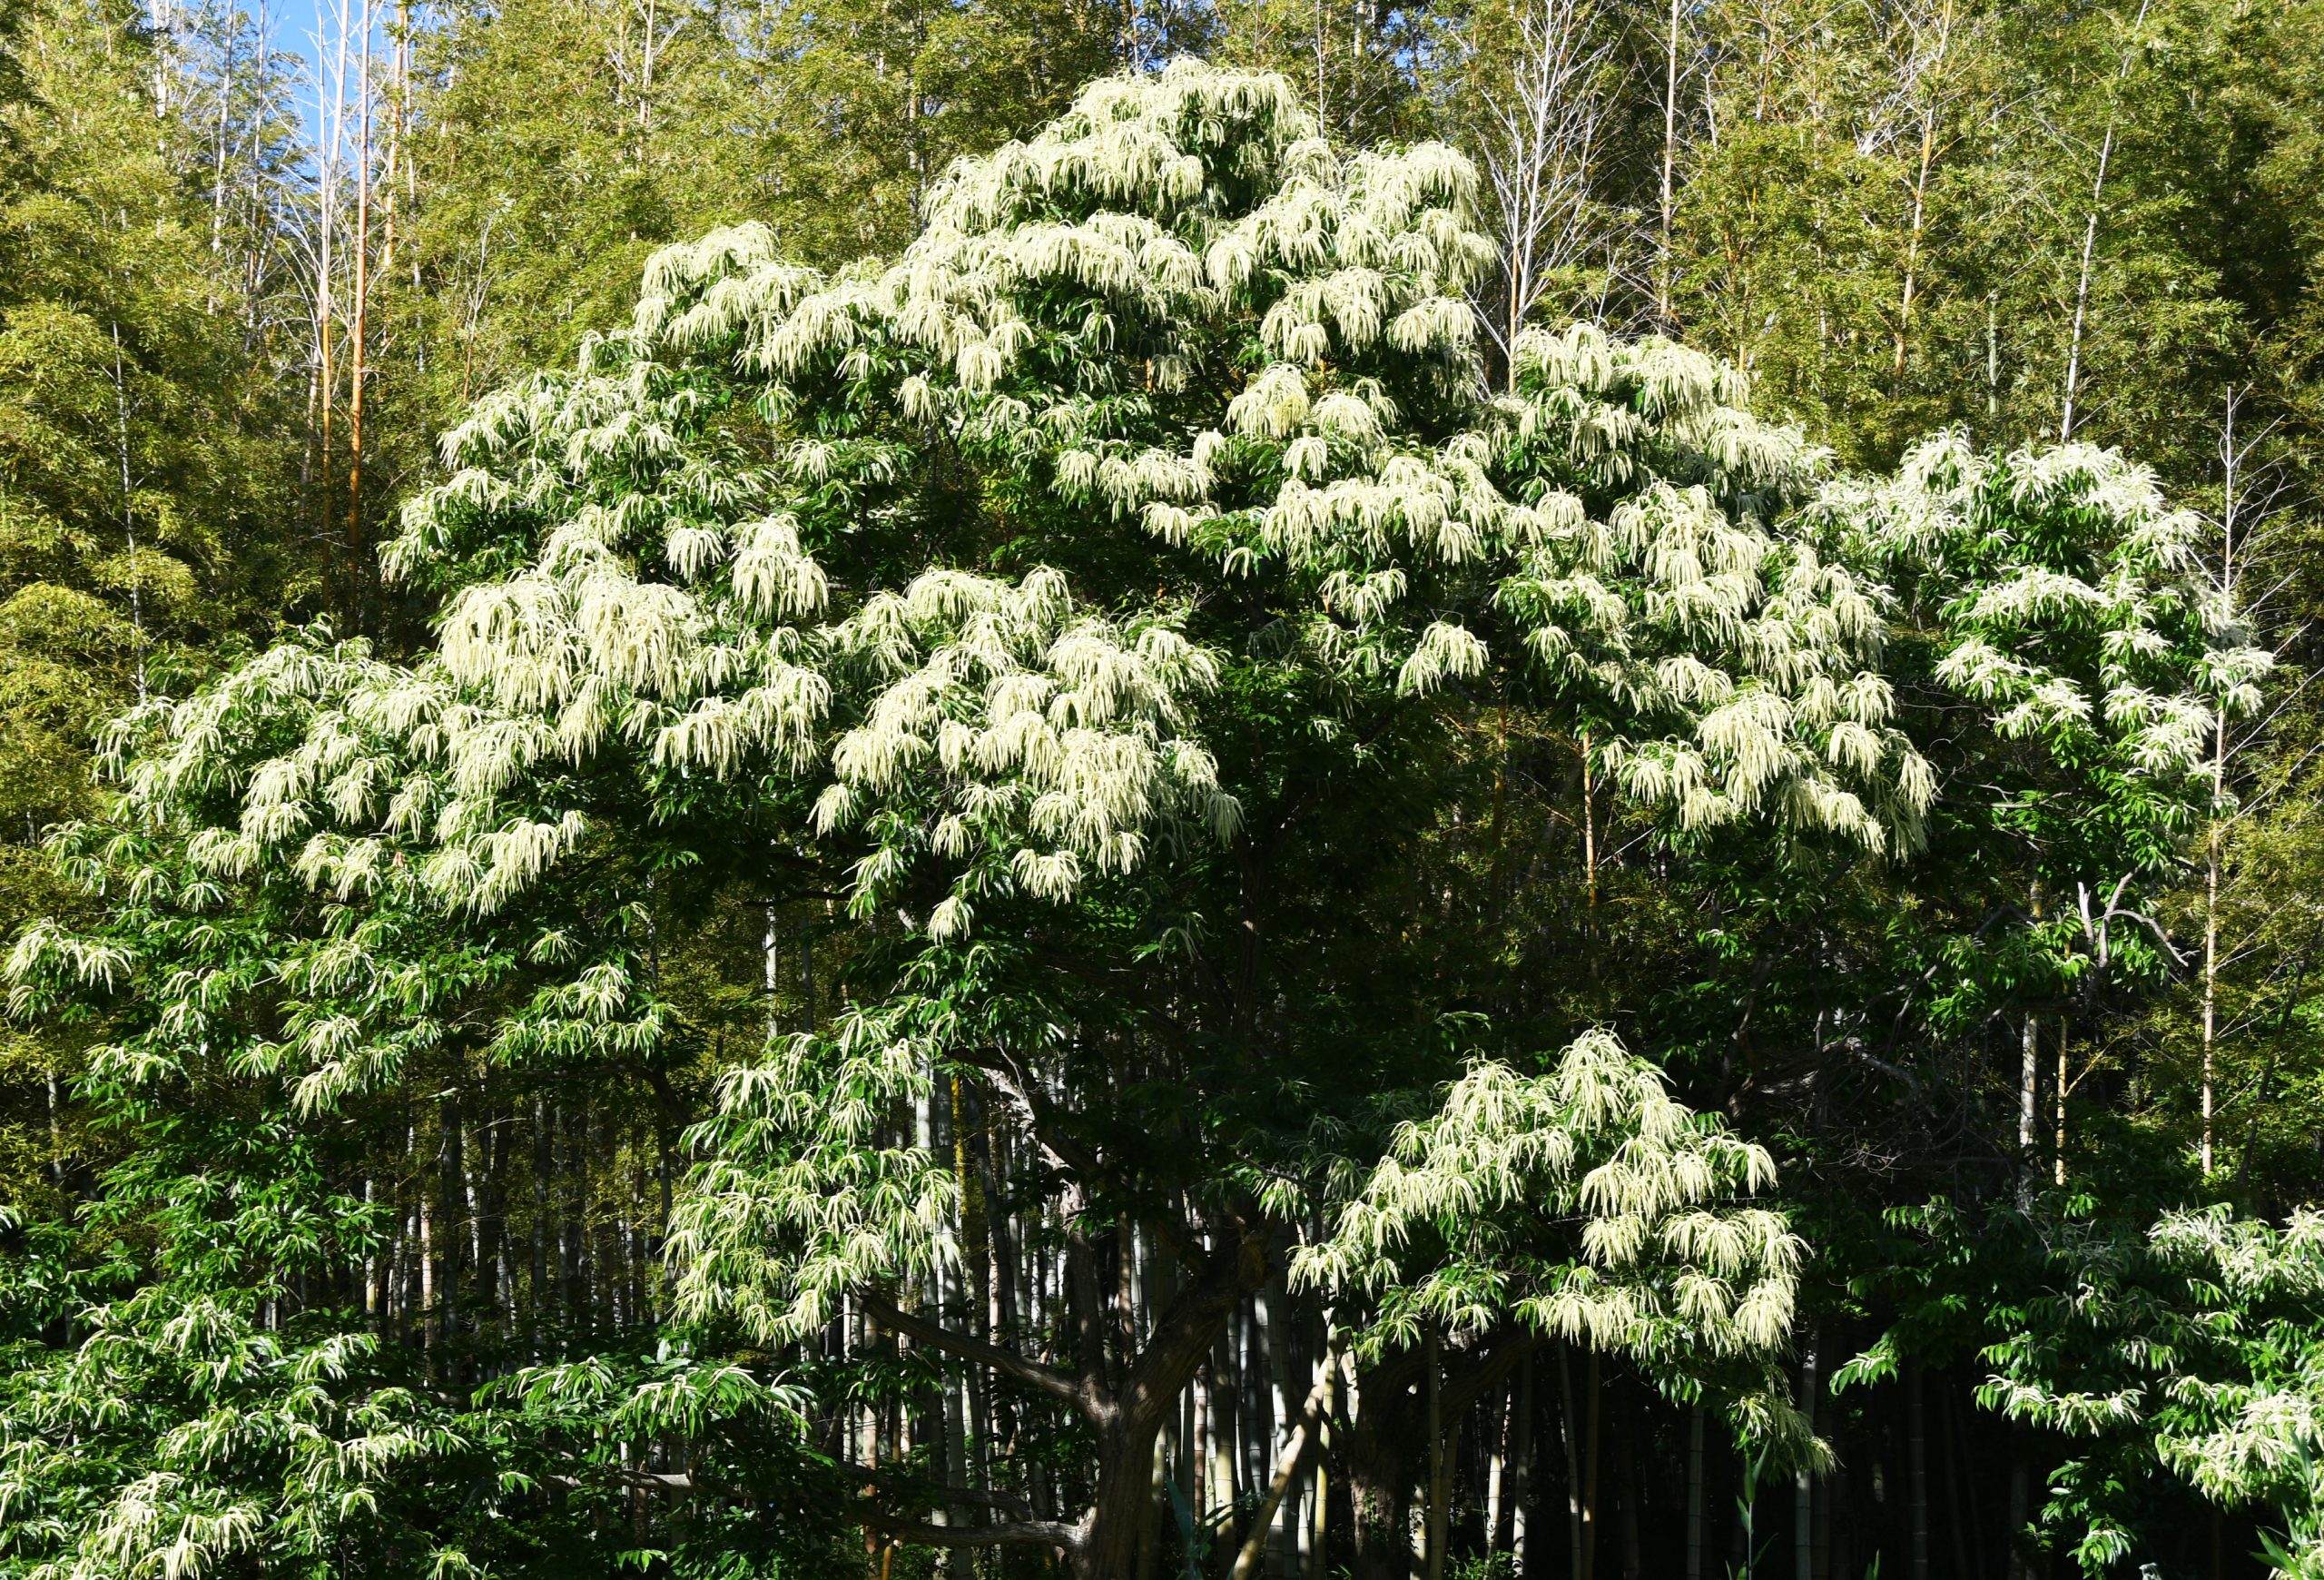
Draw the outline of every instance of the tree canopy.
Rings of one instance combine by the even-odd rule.
[[[2051,1548],[2091,1575],[2163,1560],[2173,1511],[2223,1509],[2280,1567],[2316,1568],[2314,1222],[2270,1117],[2309,1069],[2302,910],[2236,896],[2244,865],[2308,892],[2300,694],[2277,602],[2299,583],[2287,465],[2228,430],[2211,499],[2136,358],[2236,356],[2246,273],[2175,221],[2214,202],[2130,99],[2187,15],[2123,47],[1963,5],[1821,37],[1837,77],[1787,64],[1724,9],[1648,20],[1558,1],[1314,38],[1268,10],[1090,22],[1048,60],[1019,17],[455,10],[358,41],[388,53],[382,156],[362,121],[353,283],[317,263],[300,469],[258,435],[288,339],[266,203],[268,61],[233,17],[83,36],[61,10],[14,35],[27,270],[0,341],[29,348],[0,496],[29,546],[0,616],[26,763],[12,1062],[47,1130],[0,1218],[0,1572],[43,1575],[862,1573],[1319,1574],[1437,1580],[1461,1555],[1541,1574],[1716,1564],[1707,1488],[1731,1490],[1736,1570],[1785,1516],[1801,1580],[1899,1559],[1926,1580],[1941,1482],[1958,1567]],[[91,36],[153,52],[152,114],[216,63],[212,171],[100,161],[53,131]],[[2105,44],[2102,72],[2044,75],[2043,114],[2096,165],[2043,164],[2058,243],[2006,278],[1982,193],[2033,155],[2000,134],[1971,174],[1964,129],[2009,72]],[[2230,18],[2191,48],[2190,115],[2254,128],[2250,32]],[[602,54],[617,88],[581,118],[495,108],[500,84],[593,81]],[[1998,380],[2000,313],[2047,291],[2056,316]],[[1620,53],[1645,39],[1667,96],[1622,107]],[[1570,173],[1636,165],[1645,107],[1660,119],[1659,182]],[[308,260],[347,239],[326,163]],[[1722,133],[1680,139],[1680,76]],[[2099,257],[2100,218],[2158,242]]]

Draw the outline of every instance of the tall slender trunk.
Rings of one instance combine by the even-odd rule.
[[[588,1324],[594,1330],[609,1321],[612,1258],[608,1253],[606,1215],[598,1214],[600,1163],[609,1166],[614,1162],[610,1150],[610,1121],[588,1105],[580,1111],[576,1151],[583,1263],[582,1274]]]
[[[468,1231],[468,1266],[477,1284],[475,1322],[480,1335],[496,1309],[497,1283],[491,1259],[491,1189],[496,1137],[490,1118],[490,1097],[488,1088],[479,1091],[479,1114],[464,1137],[461,1189]]]
[[[1508,1389],[1496,1389],[1491,1396],[1481,1424],[1483,1451],[1485,1455],[1485,1518],[1483,1536],[1485,1553],[1490,1556],[1503,1551],[1502,1530],[1506,1490],[1508,1435],[1511,1426]]]
[[[398,1171],[391,1189],[397,1212],[395,1240],[390,1249],[389,1276],[389,1308],[391,1334],[399,1342],[409,1340],[408,1324],[415,1306],[412,1248],[417,1235],[417,1219],[404,1194],[410,1176],[409,1141],[403,1165]]]
[[[493,1265],[497,1310],[502,1343],[513,1348],[518,1338],[518,1300],[510,1240],[508,1213],[508,1165],[511,1137],[508,1128],[515,1116],[505,1112],[489,1123],[486,1169],[485,1200],[489,1216],[488,1242]]]
[[[1238,1504],[1237,1445],[1240,1424],[1231,1318],[1214,1354],[1210,1375],[1211,1411],[1210,1415],[1209,1472],[1215,1508],[1232,1511]]]
[[[1659,227],[1656,291],[1656,312],[1659,325],[1667,332],[1675,327],[1671,307],[1675,210],[1675,165],[1677,139],[1679,34],[1683,0],[1670,0],[1667,25],[1662,143],[1659,178]]]
[[[2058,1020],[2053,1109],[2054,1117],[2053,1182],[2062,1188],[2066,1182],[2067,1103],[2070,1087],[2068,1056],[2071,1021],[2063,1013]]]
[[[813,950],[814,936],[812,925],[803,918],[798,933],[797,952],[799,958],[799,983],[801,995],[800,1029],[812,1032],[818,1025],[817,983]],[[827,914],[830,902],[826,902]]]
[[[551,1191],[556,1217],[556,1281],[559,1289],[559,1308],[568,1331],[577,1333],[585,1324],[586,1301],[580,1281],[581,1256],[579,1242],[580,1220],[573,1200],[574,1151],[569,1118],[564,1103],[553,1104],[550,1111]]]
[[[1919,163],[1913,185],[1897,325],[1894,339],[1892,384],[1901,387],[1907,365],[1911,324],[1917,287],[1917,267],[1925,221],[1926,189],[1934,157],[1935,107],[1931,104],[1924,109]]]
[[[778,1004],[783,985],[780,958],[779,913],[775,904],[771,901],[763,905],[763,927],[762,942],[763,985],[766,1000],[765,1035],[771,1040],[783,1030]]]
[[[1326,68],[1328,39],[1325,23],[1325,7],[1324,0],[1314,0],[1313,8],[1314,35],[1313,41],[1313,57],[1316,117],[1319,126],[1328,129],[1331,124],[1328,112]]]
[[[2011,1580],[2024,1580],[2031,1573],[2024,1556],[2022,1538],[2030,1516],[2032,1476],[2022,1448],[2015,1449],[2010,1475],[2004,1541],[2005,1572]]]
[[[2017,1200],[2020,1210],[2031,1207],[2034,1190],[2040,1062],[2039,1033],[2040,1017],[2030,1008],[2025,1012],[2020,1030],[2020,1059],[2017,1138],[2018,1144]],[[2028,907],[2031,920],[2037,924],[2043,920],[2043,900],[2042,886],[2038,880],[2030,885]]]
[[[2019,1184],[2019,1206],[2030,1206],[2034,1190],[2034,1172],[2037,1166],[2035,1150],[2037,1134],[2040,1018],[2030,1012],[2024,1016],[2021,1030],[2021,1062],[2018,1111]]]
[[[550,1214],[549,1191],[552,1174],[552,1141],[543,1096],[536,1091],[531,1103],[531,1126],[533,1147],[531,1179],[532,1210],[530,1219],[530,1284],[527,1307],[528,1329],[533,1337],[534,1358],[541,1358],[539,1333],[543,1318],[551,1309],[548,1262]]]
[[[972,1153],[981,1139],[981,1127],[973,1122],[964,1080],[956,1072],[950,1080],[951,1134],[955,1176],[960,1191],[963,1248],[969,1276],[965,1295],[969,1330],[978,1338],[990,1341],[990,1242],[986,1196],[980,1170],[974,1166]],[[980,1369],[969,1368],[963,1381],[967,1436],[961,1469],[968,1486],[980,1491],[987,1488],[991,1425],[986,1380]]]
[[[2215,1171],[2216,1071],[2220,950],[2219,910],[2224,848],[2225,766],[2229,752],[2228,723],[2223,706],[2213,720],[2210,771],[2211,805],[2206,825],[2204,868],[2205,897],[2201,974],[2201,1168],[2207,1178]],[[2234,443],[2237,400],[2231,390],[2228,398],[2221,453],[2223,462],[2220,591],[2232,604],[2238,589],[2237,532],[2240,499],[2239,471],[2241,454]]]
[[[1703,1580],[1704,1555],[1704,1466],[1705,1424],[1702,1406],[1699,1403],[1689,1407],[1687,1467],[1685,1580]]]
[[[2062,443],[2072,439],[2075,422],[2084,333],[2099,218],[2093,192],[2093,207],[2088,217],[2081,249],[2081,257],[2060,420],[2059,439]],[[2110,122],[2100,157],[2098,186],[2102,186],[2113,140],[2113,128]]]
[[[1816,1580],[1813,1559],[1813,1483],[1810,1472],[1804,1463],[1794,1473],[1794,1580]],[[1799,1406],[1811,1434],[1816,1428],[1819,1389],[1817,1350],[1815,1337],[1811,1332],[1802,1348],[1800,1362]]]
[[[1581,825],[1585,885],[1584,944],[1590,974],[1594,978],[1598,973],[1597,914],[1599,897],[1599,867],[1590,734],[1584,730],[1579,741],[1581,805]]]
[[[1561,1339],[1558,1346],[1559,1379],[1561,1397],[1559,1417],[1565,1464],[1565,1485],[1568,1508],[1569,1572],[1571,1580],[1582,1580],[1584,1565],[1582,1483],[1582,1457],[1576,1397],[1573,1387],[1569,1346]]]
[[[129,432],[124,357],[118,321],[110,324],[112,342],[117,427],[117,453],[131,606],[136,696],[142,706],[148,695],[147,645],[142,610],[142,578],[135,524],[135,506]]]
[[[1935,90],[1948,50],[1953,22],[1953,0],[1945,0],[1941,10],[1935,54],[1928,65],[1925,89],[1929,95],[1923,106],[1918,156],[1911,189],[1911,204],[1891,378],[1900,385],[1906,370],[1911,323],[1918,286],[1918,264],[1925,232],[1926,202],[1936,153],[1936,133],[1939,107]]]
[[[2091,202],[2081,249],[2068,359],[2062,403],[2059,439],[2064,443],[2073,437],[2088,305],[2094,268],[2095,246],[2111,161],[2117,139],[2120,87],[2132,68],[2137,35],[2152,0],[2142,0],[2119,64],[2112,88],[2092,191]]]
[[[1424,1551],[1426,1580],[1443,1580],[1449,1496],[1449,1477],[1442,1402],[1442,1359],[1437,1335],[1432,1328],[1426,1338],[1424,1348],[1427,1448],[1429,1457]]]
[[[363,518],[363,429],[368,314],[371,153],[371,46],[372,19],[370,0],[363,0],[361,21],[363,35],[359,71],[359,136],[357,149],[357,219],[354,241],[354,279],[350,332],[348,530],[350,620],[358,627],[362,623],[366,548]]]
[[[1997,442],[2000,409],[2000,362],[1998,346],[1998,292],[1989,289],[1986,299],[1985,341],[1986,380],[1986,410],[1989,442]]]
[[[409,156],[407,139],[409,128],[409,0],[397,0],[393,33],[394,46],[388,94],[389,115],[387,150],[381,162],[380,184],[383,202],[380,273],[392,279],[399,241],[399,219],[401,212],[397,184],[399,164]]]
[[[218,113],[213,133],[212,213],[210,251],[214,257],[223,252],[222,238],[229,138],[228,134],[234,84],[232,46],[230,41],[222,53]],[[217,311],[216,275],[213,272],[205,280],[206,310],[213,313]]]
[[[62,1194],[65,1182],[64,1146],[62,1135],[61,1114],[62,1108],[61,1083],[57,1069],[52,1064],[44,1069],[49,1160],[48,1170],[52,1186]]]
[[[1312,1523],[1305,1575],[1319,1577],[1334,1574],[1329,1559],[1330,1450],[1332,1443],[1332,1427],[1328,1416],[1319,1428],[1319,1446],[1312,1489]]]
[[[2219,946],[2219,901],[2222,841],[2217,805],[2222,791],[2225,724],[2217,724],[2212,766],[2214,809],[2207,833],[2205,850],[2205,909],[2203,936],[2201,1075],[2201,1168],[2206,1179],[2215,1171],[2216,1065]]]
[[[435,1220],[427,1175],[417,1168],[416,1127],[408,1148],[408,1158],[415,1166],[410,1170],[417,1231],[417,1273],[419,1283],[418,1313],[422,1347],[430,1352],[429,1371],[433,1377],[436,1364],[434,1354],[440,1335],[438,1320]]]
[[[1907,1360],[1905,1378],[1907,1427],[1907,1457],[1910,1528],[1909,1580],[1929,1580],[1929,1506],[1926,1466],[1926,1431],[1923,1369],[1918,1360]]]
[[[1956,1409],[1951,1389],[1940,1383],[1938,1414],[1942,1437],[1939,1448],[1945,1466],[1949,1542],[1954,1574],[1963,1580],[1979,1580],[1983,1568],[1972,1566],[1969,1544],[1970,1535],[1964,1518],[1963,1484],[1965,1454],[1960,1440]]]
[[[332,463],[332,425],[336,390],[334,343],[337,233],[342,156],[345,144],[345,87],[349,43],[345,0],[340,0],[331,65],[318,70],[319,87],[327,80],[330,89],[327,102],[320,106],[323,130],[318,153],[316,271],[314,300],[315,356],[318,370],[317,428],[317,473],[324,499],[318,505],[315,526],[327,543],[329,533],[329,491]]]
[[[383,1328],[387,1300],[388,1253],[376,1247],[367,1252],[363,1270],[365,1308],[375,1332]],[[367,1170],[362,1181],[362,1196],[367,1210],[376,1208],[376,1180]]]
[[[652,126],[653,90],[658,25],[655,0],[646,0],[645,22],[639,105],[640,131],[650,133]],[[646,151],[642,138],[640,164],[645,163]]]
[[[1594,1348],[1588,1357],[1584,1381],[1583,1464],[1581,1496],[1581,1546],[1579,1571],[1580,1580],[1595,1580],[1600,1522],[1600,1483],[1601,1407],[1603,1391],[1600,1358]]]
[[[1531,1518],[1531,1504],[1533,1491],[1534,1422],[1536,1407],[1534,1359],[1530,1354],[1521,1364],[1516,1391],[1515,1417],[1512,1433],[1510,1502],[1511,1547],[1520,1573],[1534,1572],[1535,1559],[1533,1535],[1536,1526]]]
[[[1632,1390],[1623,1389],[1621,1397],[1624,1406],[1618,1415],[1613,1444],[1617,1474],[1623,1580],[1640,1580],[1643,1573],[1642,1544],[1640,1514],[1643,1493],[1643,1481],[1636,1447],[1643,1426],[1642,1414]]]
[[[466,1171],[459,1098],[456,1085],[439,1103],[439,1190],[442,1204],[439,1333],[447,1340],[457,1335],[459,1322],[458,1289],[462,1270],[460,1250],[463,1237],[459,1216]]]

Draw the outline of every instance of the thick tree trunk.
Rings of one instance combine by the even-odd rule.
[[[1343,1437],[1334,1429],[1334,1442],[1340,1445],[1350,1494],[1354,1580],[1411,1580],[1413,1571],[1413,1499],[1424,1470],[1440,1491],[1440,1506],[1450,1512],[1450,1457],[1440,1460],[1431,1453],[1429,1387],[1422,1354],[1415,1350],[1357,1376],[1353,1392],[1358,1407]],[[1448,1434],[1486,1393],[1507,1382],[1537,1346],[1528,1336],[1467,1352],[1436,1380],[1436,1414]],[[1447,1473],[1440,1483],[1433,1473],[1441,1466]]]
[[[1316,1368],[1315,1380],[1288,1434],[1275,1471],[1253,1518],[1231,1573],[1231,1580],[1256,1580],[1264,1566],[1265,1548],[1271,1540],[1275,1522],[1302,1466],[1317,1442],[1324,1420],[1329,1417],[1339,1358],[1328,1346]]]
[[[1411,1580],[1414,1558],[1412,1542],[1413,1496],[1419,1468],[1412,1456],[1425,1452],[1425,1406],[1420,1391],[1422,1358],[1415,1351],[1355,1374],[1353,1397],[1355,1408],[1341,1443],[1352,1520],[1350,1537],[1352,1580]]]
[[[1120,1580],[1137,1572],[1139,1540],[1151,1499],[1154,1457],[1162,1428],[1229,1327],[1236,1306],[1263,1282],[1267,1268],[1263,1241],[1247,1234],[1214,1254],[1204,1274],[1157,1317],[1153,1338],[1126,1371],[1118,1394],[1107,1389],[1101,1370],[1084,1373],[1083,1408],[1098,1429],[1094,1496],[1068,1555],[1076,1580]]]
[[[1363,1388],[1364,1409],[1349,1433],[1347,1472],[1354,1517],[1353,1580],[1410,1580],[1413,1560],[1410,1538],[1413,1472],[1404,1450],[1416,1441],[1422,1427],[1408,1397],[1399,1397],[1403,1408],[1384,1413],[1369,1387]]]
[[[1170,1448],[1167,1432],[1157,1435],[1150,1465],[1148,1495],[1141,1516],[1136,1552],[1135,1580],[1154,1580],[1159,1563],[1162,1506],[1166,1500],[1167,1463]]]
[[[1076,1525],[1025,1518],[998,1529],[971,1530],[911,1520],[888,1519],[881,1528],[908,1541],[940,1545],[1032,1545],[1056,1548],[1079,1580],[1124,1580],[1138,1572],[1140,1539],[1152,1505],[1155,1457],[1158,1437],[1227,1331],[1236,1308],[1265,1279],[1267,1261],[1265,1239],[1238,1226],[1154,1322],[1152,1338],[1112,1381],[1098,1332],[1087,1266],[1066,1269],[1065,1288],[1054,1292],[1081,1332],[1085,1363],[1078,1372],[1064,1370],[901,1308],[876,1289],[862,1290],[857,1300],[884,1328],[1013,1379],[1075,1410],[1089,1425],[1096,1441],[1093,1497]],[[1091,1249],[1084,1240],[1069,1259],[1082,1265]],[[1038,1476],[1033,1491],[1037,1507],[1049,1500]]]
[[[1095,1498],[1082,1523],[1078,1545],[1069,1555],[1070,1573],[1078,1580],[1123,1580],[1138,1573],[1140,1547],[1154,1495],[1154,1465],[1163,1419],[1131,1419],[1126,1414],[1112,1431],[1101,1434],[1098,1448]]]

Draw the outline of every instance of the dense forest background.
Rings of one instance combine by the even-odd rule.
[[[2073,440],[2120,449],[2199,522],[2201,570],[2278,661],[2257,708],[2205,736],[2201,811],[2067,893],[2046,858],[2115,812],[2035,791],[1937,825],[1917,868],[1671,847],[1594,776],[1589,734],[1474,706],[1463,806],[1350,805],[1319,849],[1354,851],[1372,830],[1425,854],[1390,884],[1353,855],[1279,896],[1278,926],[1344,984],[1295,1012],[1356,1026],[1412,978],[1444,987],[1409,1077],[1354,1031],[1337,1053],[1351,1086],[1423,1090],[1456,1073],[1468,1016],[1556,1045],[1600,1026],[1654,1060],[1685,1104],[1772,1152],[1775,1201],[1808,1249],[1779,1362],[1785,1426],[1624,1347],[1423,1318],[1358,1363],[1332,1335],[1362,1324],[1270,1268],[1236,1296],[1162,1432],[1136,1574],[1909,1576],[2314,1570],[2324,1337],[2306,1207],[2324,1180],[2324,827],[2317,820],[2317,444],[2324,413],[2324,9],[2306,0],[1455,0],[1413,9],[1325,1],[541,0],[328,6],[310,51],[285,47],[309,19],[215,4],[10,0],[0,15],[0,932],[98,924],[133,897],[58,859],[52,831],[111,814],[103,726],[148,697],[189,696],[302,629],[423,653],[450,590],[492,568],[387,579],[378,552],[453,466],[442,438],[482,398],[631,322],[649,257],[722,225],[758,222],[779,253],[830,272],[903,251],[952,162],[1035,133],[1092,80],[1190,57],[1278,74],[1343,146],[1451,145],[1477,166],[1478,222],[1503,252],[1474,290],[1488,381],[1513,380],[1517,328],[1582,321],[1710,352],[1836,473],[1886,473],[1942,430],[1996,456]],[[953,1161],[960,1260],[919,1270],[787,1347],[683,1313],[664,1252],[724,1073],[770,1034],[826,1027],[885,967],[837,881],[802,856],[694,880],[674,834],[643,909],[667,1034],[419,1040],[322,1105],[252,1066],[153,1096],[102,1058],[119,1024],[25,994],[0,1042],[7,1378],[0,1378],[0,1574],[1049,1574],[1039,1521],[1074,1518],[1090,1447],[1029,1372],[986,1378],[914,1328],[932,1310],[1065,1367],[1101,1303],[1132,1342],[1172,1289],[1145,1207],[1094,1210],[1069,1162],[972,1067],[890,1093],[897,1141]],[[129,1293],[218,1274],[240,1348],[202,1382],[126,1360]],[[335,1332],[379,1338],[360,1387],[419,1401],[395,1442],[300,1415]],[[2243,1459],[2171,1437],[2210,1397],[2171,1368],[2206,1348],[2237,1357],[2212,1380],[2272,1401]],[[1218,1096],[1177,1117],[1159,1075],[1118,1091],[1137,1124],[1231,1136],[1308,1090]],[[2293,1224],[2195,1271],[2158,1224]],[[983,1549],[945,1536],[1006,1515],[1034,1534]],[[232,1225],[189,1251],[185,1215]],[[335,1241],[309,1197],[367,1231]]]

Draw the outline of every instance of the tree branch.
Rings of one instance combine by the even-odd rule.
[[[949,1505],[992,1508],[1022,1523],[1038,1521],[1032,1505],[1023,1497],[1004,1490],[990,1490],[954,1486],[935,1486],[898,1477],[895,1466],[868,1466],[852,1460],[841,1460],[839,1467],[871,1485],[875,1492],[883,1482]]]
[[[929,1345],[1010,1378],[1038,1390],[1087,1410],[1088,1403],[1081,1379],[1069,1373],[1025,1358],[996,1345],[957,1331],[906,1311],[871,1289],[860,1291],[865,1310],[886,1326]]]
[[[1024,1081],[1021,1074],[999,1051],[961,1050],[950,1056],[985,1073],[1023,1112],[1031,1137],[1059,1170],[1076,1170],[1088,1175],[1100,1170],[1096,1155],[1059,1128],[1055,1106]]]
[[[1080,1539],[1078,1528],[1057,1521],[1017,1521],[997,1526],[976,1526],[940,1525],[925,1521],[897,1518],[875,1513],[866,1513],[862,1523],[881,1535],[915,1545],[942,1547],[978,1547],[1039,1546],[1072,1552]]]
[[[1439,1408],[1447,1420],[1459,1418],[1486,1392],[1508,1378],[1525,1356],[1542,1347],[1543,1337],[1528,1328],[1520,1328],[1492,1348],[1457,1378],[1447,1377],[1440,1386]]]
[[[620,1465],[586,1463],[576,1466],[574,1473],[546,1473],[541,1479],[551,1485],[570,1490],[607,1483],[638,1490],[686,1496],[699,1495],[743,1499],[750,1496],[745,1491],[684,1473],[662,1473]]]
[[[1157,1422],[1176,1401],[1210,1351],[1236,1303],[1265,1280],[1266,1255],[1264,1239],[1236,1226],[1229,1226],[1205,1269],[1156,1316],[1147,1346],[1127,1368],[1118,1396],[1121,1407],[1141,1427]]]

